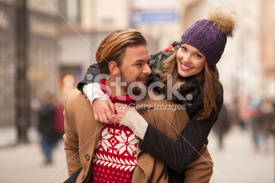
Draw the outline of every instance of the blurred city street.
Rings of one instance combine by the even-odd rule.
[[[214,172],[210,183],[221,183],[225,182],[236,183],[275,183],[275,173],[274,144],[274,140],[271,136],[268,143],[270,149],[266,152],[260,151],[255,151],[254,146],[252,142],[252,132],[249,130],[243,131],[238,127],[234,126],[231,130],[226,136],[224,140],[224,150],[219,150],[217,146],[217,138],[211,134],[210,134],[208,147],[211,155],[214,162]]]
[[[63,143],[61,140],[53,153],[53,163],[50,165],[43,165],[43,157],[41,148],[39,143],[34,142],[27,144],[22,144],[10,147],[0,149],[0,160],[1,164],[0,171],[0,182],[5,183],[32,183],[63,182],[67,177],[67,171],[65,158],[65,154],[63,148]]]
[[[250,131],[243,131],[238,127],[234,126],[226,137],[223,150],[219,150],[217,146],[217,140],[213,134],[210,134],[209,139],[209,150],[214,161],[214,173],[211,180],[211,183],[221,183],[225,182],[236,183],[274,183],[274,166],[275,162],[274,157],[274,140],[270,138],[269,145],[270,148],[268,152],[256,152],[253,148]],[[44,166],[39,143],[34,142],[25,145],[23,144],[10,147],[0,148],[0,160],[1,164],[0,171],[1,183],[59,183],[64,181],[67,176],[67,170],[65,160],[65,154],[63,148],[63,143],[61,140],[54,152],[54,162],[52,165]]]
[[[100,61],[97,56],[102,54],[97,51],[104,37],[115,30],[135,29],[141,32],[148,41],[148,53],[152,55],[171,48],[171,43],[182,40],[182,36],[189,26],[207,16],[209,11],[215,8],[233,11],[237,19],[237,28],[226,42],[226,46],[218,64],[209,65],[209,70],[214,71],[223,87],[223,104],[229,113],[221,116],[219,125],[209,134],[209,141],[208,148],[214,162],[214,170],[210,183],[275,183],[275,60],[275,0],[263,0],[259,1],[241,0],[222,1],[214,0],[126,0],[122,1],[100,0],[0,0],[0,153],[0,183],[57,183],[64,182],[67,178],[67,168],[63,140],[60,140],[54,150],[52,163],[46,165],[39,138],[43,139],[43,151],[49,163],[51,161],[50,150],[55,141],[54,137],[59,137],[64,133],[63,106],[68,92],[76,88],[79,82],[84,79],[90,82],[97,78],[89,74],[85,75],[89,66]],[[214,95],[205,83],[214,83],[205,79],[204,71],[199,72],[198,77],[200,88],[210,91],[212,99]],[[193,95],[186,93],[187,99],[192,103]],[[191,71],[192,65],[187,65],[182,69]],[[219,141],[218,134],[220,139],[224,137],[222,150]],[[204,36],[200,33],[197,40]],[[120,55],[124,59],[124,50]],[[203,27],[199,30],[209,31]],[[185,90],[189,92],[186,87],[180,87]],[[198,49],[204,57],[204,52]],[[206,62],[213,61],[205,58]],[[209,42],[213,40],[206,40],[205,44]],[[109,62],[106,56],[105,61]]]

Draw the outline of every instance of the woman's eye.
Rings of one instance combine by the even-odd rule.
[[[196,57],[201,58],[202,58],[202,55],[198,54],[195,54]]]
[[[181,45],[181,49],[185,51],[187,51],[186,47],[182,46]]]

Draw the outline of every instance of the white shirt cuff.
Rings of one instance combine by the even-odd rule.
[[[83,86],[83,91],[86,96],[90,102],[91,105],[92,103],[95,99],[101,100],[105,100],[109,99],[108,95],[105,94],[101,89],[99,84],[97,83],[90,83],[88,84]]]
[[[147,129],[148,128],[148,124],[144,118],[134,109],[131,108],[124,116],[120,122],[121,125],[128,126],[134,133],[137,136],[141,139],[143,140],[144,137]]]

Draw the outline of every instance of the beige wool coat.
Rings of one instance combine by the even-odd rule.
[[[103,124],[95,120],[94,119],[93,112],[90,103],[82,93],[76,89],[68,94],[65,101],[64,110],[64,114],[65,120],[64,125],[65,133],[63,137],[64,141],[68,171],[69,177],[80,168],[83,167],[77,179],[76,183],[85,182],[92,182],[92,176],[91,167],[93,154],[98,143],[100,137]],[[135,102],[137,106],[142,106],[142,108],[138,108],[146,121],[175,141],[188,122],[189,118],[185,111],[179,110],[172,112],[171,110],[161,109],[154,109],[155,106],[162,105],[178,105],[170,101],[165,100],[155,101],[148,96],[143,99]],[[167,166],[161,161],[155,158],[148,153],[142,150],[137,147],[137,166],[133,172],[132,181],[134,183],[160,182],[161,183],[167,183],[168,179]],[[209,182],[213,169],[213,162],[205,144],[193,162],[189,164],[185,172],[186,176],[185,182]]]

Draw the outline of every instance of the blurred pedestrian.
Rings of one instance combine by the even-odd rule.
[[[260,130],[262,138],[261,141],[262,145],[262,149],[261,150],[265,153],[267,153],[270,149],[268,142],[269,138],[270,139],[272,132],[272,125],[274,118],[274,110],[273,105],[271,100],[267,98],[266,98],[261,102],[260,109],[262,114],[260,119],[261,123]]]
[[[41,107],[38,112],[39,121],[38,125],[38,129],[42,136],[41,143],[42,150],[45,158],[44,164],[47,165],[52,163],[52,153],[53,149],[56,145],[57,139],[57,134],[55,128],[55,112],[54,97],[50,94],[46,94],[44,97],[43,103],[42,103]]]
[[[220,150],[223,149],[224,141],[224,137],[225,135],[229,130],[231,126],[230,121],[228,110],[225,104],[224,104],[221,109],[220,113],[219,113],[217,121],[213,127],[213,130],[216,135],[218,138],[218,146]]]
[[[273,134],[274,138],[274,143],[275,141],[275,99],[273,102],[273,118],[272,123],[270,129],[271,134]]]
[[[237,96],[237,101],[236,99],[237,103],[238,113],[238,121],[239,119],[238,123],[240,127],[243,131],[247,129],[247,126],[249,122],[249,99],[243,96]]]
[[[63,113],[64,107],[62,102],[57,98],[56,97],[54,101],[55,107],[55,120],[54,124],[55,130],[56,131],[58,140],[62,139],[62,137],[64,133],[64,117]]]
[[[261,119],[262,113],[260,109],[260,103],[252,100],[251,102],[250,100],[250,104],[248,109],[249,113],[249,123],[251,124],[252,132],[252,138],[255,150],[258,151],[260,150],[260,138],[261,134],[260,133],[261,123]]]

